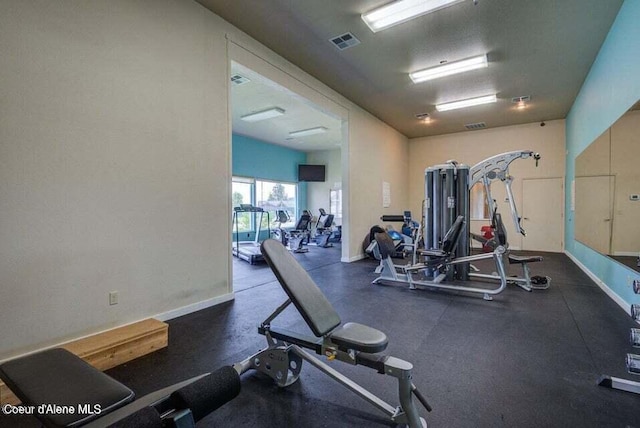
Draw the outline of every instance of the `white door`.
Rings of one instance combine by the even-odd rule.
[[[523,179],[523,204],[521,225],[526,232],[526,236],[522,238],[522,250],[538,251],[561,252],[563,248],[563,232],[564,228],[563,207],[563,178],[547,178],[545,179]]]

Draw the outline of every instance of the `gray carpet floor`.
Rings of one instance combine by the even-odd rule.
[[[640,397],[595,385],[601,373],[633,379],[624,368],[625,353],[633,351],[628,342],[629,328],[637,325],[564,254],[542,253],[546,260],[531,266],[533,275],[547,275],[553,278],[550,289],[528,292],[511,285],[491,302],[474,295],[408,289],[400,285],[372,285],[376,262],[368,260],[347,264],[340,263],[339,248],[311,248],[308,253],[295,255],[326,295],[344,321],[360,322],[384,331],[389,336],[388,354],[414,363],[414,382],[434,407],[431,413],[420,410],[431,427],[640,427]],[[267,265],[234,260],[235,300],[170,321],[170,347],[111,370],[107,373],[131,387],[139,396],[181,380],[241,360],[265,346],[265,338],[257,334],[256,326],[287,298]],[[305,365],[298,383],[281,390],[260,373],[246,373],[242,379],[242,391],[237,398],[200,422],[199,426],[288,427],[378,427],[393,426],[382,413],[311,366]],[[332,366],[390,403],[397,404],[395,380],[363,367],[334,362]],[[291,306],[271,324],[302,331],[306,325]],[[0,417],[0,426],[38,426],[24,417],[19,420]],[[511,273],[519,274],[516,266],[510,266]]]

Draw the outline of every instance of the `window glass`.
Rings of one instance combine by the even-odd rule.
[[[253,189],[254,185],[253,180],[239,177],[234,177],[232,181],[232,206],[237,207],[243,204],[253,204]],[[251,213],[245,212],[237,214],[238,228],[238,232],[245,232],[253,230],[252,219]],[[235,225],[233,231],[235,233]]]
[[[279,224],[276,214],[276,210],[282,210],[287,212],[289,216],[289,221],[281,224],[281,227],[294,227],[297,221],[297,208],[296,203],[297,185],[292,183],[256,180],[256,206],[260,207],[269,213],[269,218],[271,222],[271,227],[276,226]],[[267,216],[265,215],[263,219],[262,228],[267,228]]]
[[[335,218],[342,218],[342,189],[331,189],[330,192],[330,207],[329,212],[335,215]]]

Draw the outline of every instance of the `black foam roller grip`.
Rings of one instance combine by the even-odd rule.
[[[159,413],[152,407],[145,407],[113,424],[108,426],[108,428],[129,428],[133,427],[138,428],[162,428],[162,421]]]
[[[172,393],[170,398],[174,405],[178,409],[190,409],[196,422],[203,418],[237,396],[241,390],[240,378],[237,372],[231,366],[223,367],[199,380]]]

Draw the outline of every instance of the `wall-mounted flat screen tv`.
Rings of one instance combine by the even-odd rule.
[[[309,182],[324,182],[326,178],[325,177],[325,165],[315,165],[300,164],[298,167],[298,181]]]

